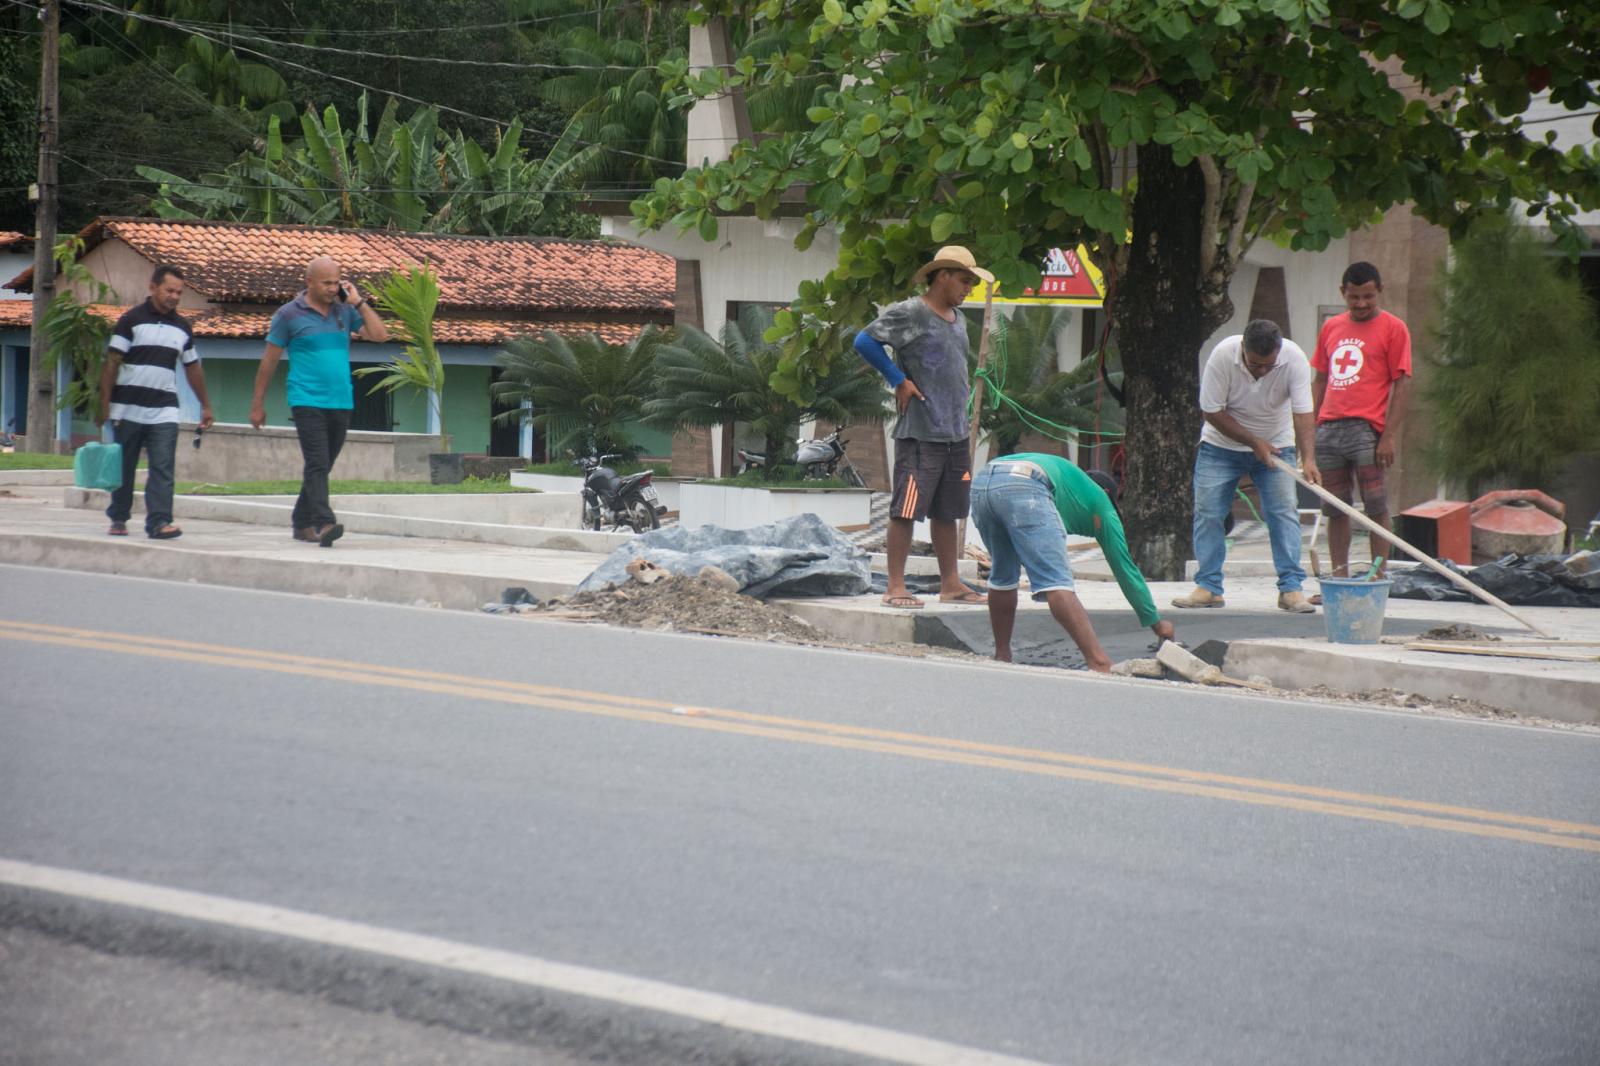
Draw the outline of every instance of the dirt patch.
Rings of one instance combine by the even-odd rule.
[[[1469,624],[1457,623],[1446,626],[1436,627],[1425,631],[1410,640],[1452,641],[1466,641],[1481,642],[1502,640],[1497,636],[1480,630]]]
[[[837,640],[803,620],[767,603],[740,593],[714,578],[674,575],[646,584],[634,581],[607,590],[580,594],[518,609],[517,617],[600,623],[657,631],[752,639],[919,658],[957,658],[980,661],[982,657],[959,650],[921,645],[878,644],[864,645]]]
[[[696,576],[672,575],[648,584],[631,581],[612,589],[578,594],[564,600],[554,600],[530,612],[529,616],[577,617],[616,625],[661,631],[702,632],[769,640],[780,639],[812,643],[822,641],[822,635],[808,623],[752,597],[743,595],[713,580]]]

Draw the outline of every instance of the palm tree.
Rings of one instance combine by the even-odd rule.
[[[516,408],[495,417],[507,421],[529,418],[546,439],[551,456],[569,449],[592,449],[594,454],[615,454],[630,462],[640,451],[629,437],[629,427],[639,422],[647,401],[654,395],[657,357],[667,335],[649,325],[628,344],[608,344],[593,332],[570,338],[549,330],[541,336],[514,339],[498,357],[504,373],[490,388],[495,400]],[[532,411],[520,407],[526,401]]]
[[[724,324],[721,344],[699,330],[683,328],[679,339],[664,346],[658,354],[659,396],[645,405],[646,422],[666,429],[740,422],[749,424],[764,437],[767,458],[765,477],[775,480],[788,457],[794,427],[803,420],[818,419],[841,425],[856,418],[887,418],[887,393],[880,378],[857,358],[836,359],[828,373],[817,381],[814,398],[804,403],[773,388],[772,381],[782,350],[762,337],[773,322],[773,311],[757,305],[744,308],[737,320]]]
[[[991,351],[980,427],[993,441],[992,455],[1014,454],[1025,434],[1036,431],[1051,436],[1093,431],[1120,433],[1123,425],[1121,407],[1112,403],[1097,408],[1097,362],[1090,357],[1068,372],[1057,370],[1057,337],[1073,322],[1070,310],[1020,306],[1009,318],[998,316],[991,331]],[[1119,370],[1108,375],[1114,384],[1122,378]],[[973,344],[970,357],[974,368],[976,348]]]
[[[444,452],[450,451],[450,441],[445,429],[443,410],[444,364],[435,344],[433,326],[440,294],[436,273],[427,265],[393,271],[378,282],[367,287],[368,292],[394,319],[396,339],[403,344],[403,355],[392,363],[355,370],[357,376],[383,374],[368,390],[393,392],[403,387],[414,388],[425,398],[435,416]]]

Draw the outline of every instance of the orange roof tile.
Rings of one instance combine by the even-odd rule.
[[[630,342],[644,327],[638,323],[581,321],[540,321],[500,318],[452,318],[443,316],[435,320],[435,342],[442,344],[501,345],[518,335],[537,335],[549,330],[568,336],[597,332],[606,343],[617,344]],[[187,315],[196,337],[233,338],[248,339],[265,337],[271,318],[271,312],[207,310]],[[0,301],[0,329],[27,329],[32,325],[31,300]],[[88,307],[93,314],[113,322],[128,308],[98,304]]]
[[[677,267],[671,256],[624,242],[542,238],[494,238],[354,230],[330,227],[130,218],[97,219],[80,234],[90,249],[110,237],[120,238],[151,261],[180,266],[190,286],[219,303],[284,303],[302,289],[306,262],[327,254],[341,263],[345,277],[363,282],[408,264],[430,263],[439,277],[442,308],[562,312],[613,312],[670,315],[674,306]],[[31,288],[31,269],[8,283],[15,289]]]

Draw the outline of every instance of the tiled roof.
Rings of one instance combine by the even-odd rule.
[[[435,342],[443,344],[500,345],[518,335],[537,335],[549,330],[568,336],[597,332],[606,343],[618,344],[630,342],[642,329],[643,325],[632,323],[577,321],[536,321],[500,318],[493,319],[440,317],[435,320]],[[233,338],[264,338],[271,319],[271,312],[245,312],[210,310],[187,315],[196,337]],[[28,329],[31,324],[31,300],[0,301],[0,329]],[[92,313],[113,322],[128,308],[99,304],[88,307]]]
[[[339,261],[345,277],[361,282],[410,264],[430,263],[440,279],[441,307],[480,310],[554,311],[569,314],[604,312],[671,315],[676,291],[676,261],[664,254],[628,243],[547,238],[492,238],[387,232],[321,227],[155,219],[97,218],[80,234],[89,249],[111,237],[118,237],[151,261],[180,266],[190,286],[217,303],[284,303],[302,289],[306,262],[325,254]],[[8,283],[17,290],[31,287],[31,269]]]

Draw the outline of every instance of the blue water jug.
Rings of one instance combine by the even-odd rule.
[[[88,442],[77,450],[74,460],[74,482],[77,487],[113,491],[120,487],[122,482],[122,450],[120,444],[112,443]]]

